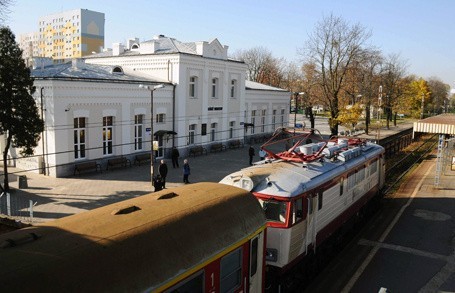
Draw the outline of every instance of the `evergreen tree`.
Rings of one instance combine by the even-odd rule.
[[[11,147],[20,148],[20,155],[27,156],[32,155],[36,146],[40,138],[40,134],[44,128],[44,122],[40,117],[36,103],[32,96],[35,90],[33,83],[34,81],[30,74],[30,70],[26,65],[22,57],[22,52],[15,40],[15,36],[8,27],[0,27],[0,135],[4,137],[5,143],[3,151],[3,167],[4,183],[3,188],[0,184],[0,189],[4,191],[9,191],[7,157],[8,151]]]

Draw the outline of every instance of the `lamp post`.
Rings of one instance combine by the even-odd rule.
[[[44,86],[40,87],[40,103],[41,119],[43,120],[44,126],[42,134],[42,139],[41,137],[42,143],[42,166],[40,166],[42,169],[42,174],[45,175],[46,175],[46,169],[45,150],[45,133],[46,125],[44,115],[44,101],[43,94]]]
[[[306,93],[302,92],[297,92],[293,93],[295,94],[295,101],[294,105],[295,103],[294,112],[294,133],[295,135],[295,131],[297,119],[298,103],[298,97],[299,95],[303,95]]]
[[[151,125],[150,129],[151,141],[151,179],[152,187],[154,184],[154,140],[153,121],[154,117],[153,116],[153,108],[154,96],[153,94],[155,90],[159,89],[164,87],[164,84],[161,84],[153,86],[146,85],[140,84],[139,87],[145,89],[149,90],[151,94],[150,98],[150,102],[151,120],[150,118]]]
[[[377,143],[379,144],[380,137],[381,119],[380,113],[380,109],[382,102],[382,86],[383,85],[379,86],[378,103],[378,129],[377,136],[378,134]]]

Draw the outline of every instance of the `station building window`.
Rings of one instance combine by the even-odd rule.
[[[86,157],[86,118],[84,117],[77,117],[79,118],[74,118],[74,158],[77,159],[82,159]]]
[[[113,116],[105,116],[107,117],[103,117],[103,138],[102,136],[103,142],[103,155],[109,155],[113,154]]]
[[[135,115],[134,134],[134,150],[142,150],[143,146],[143,123],[144,115]]]

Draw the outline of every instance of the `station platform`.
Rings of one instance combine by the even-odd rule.
[[[33,223],[43,222],[73,214],[148,193],[154,190],[150,178],[150,165],[145,165],[120,168],[111,171],[95,172],[64,178],[55,178],[14,168],[9,168],[10,177],[11,196],[23,207],[27,207],[30,201],[34,204],[33,211]],[[190,182],[218,182],[227,175],[249,165],[248,146],[246,145],[242,148],[234,149],[188,158],[191,169]],[[180,167],[174,169],[170,160],[166,160],[169,172],[167,178],[166,188],[170,188],[184,184],[182,167],[184,158],[180,158]],[[381,137],[387,137],[412,126],[411,122],[388,128],[381,129]],[[328,135],[330,132],[326,118],[318,117],[316,121],[316,127],[323,135]],[[359,134],[363,138],[374,140],[377,134],[373,131],[369,135]],[[254,161],[259,160],[258,152],[261,144],[253,144],[256,154]],[[27,179],[26,186],[20,186],[22,175]],[[157,174],[159,162],[155,162],[155,173]],[[298,117],[299,121],[306,118],[302,115]],[[304,124],[309,125],[308,121]]]
[[[430,155],[414,170],[406,178],[397,191],[392,194],[386,194],[383,200],[383,205],[378,214],[373,217],[353,241],[340,253],[304,292],[455,292],[455,171],[451,170],[450,166],[446,166],[441,174],[438,187],[435,186],[436,164],[436,149],[434,154]]]

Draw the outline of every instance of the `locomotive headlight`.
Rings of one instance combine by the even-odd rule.
[[[251,191],[254,187],[254,185],[252,179],[248,177],[245,177],[240,180],[240,188],[245,189],[243,190]]]
[[[267,248],[266,251],[266,261],[276,262],[278,258],[278,250],[273,248]]]

